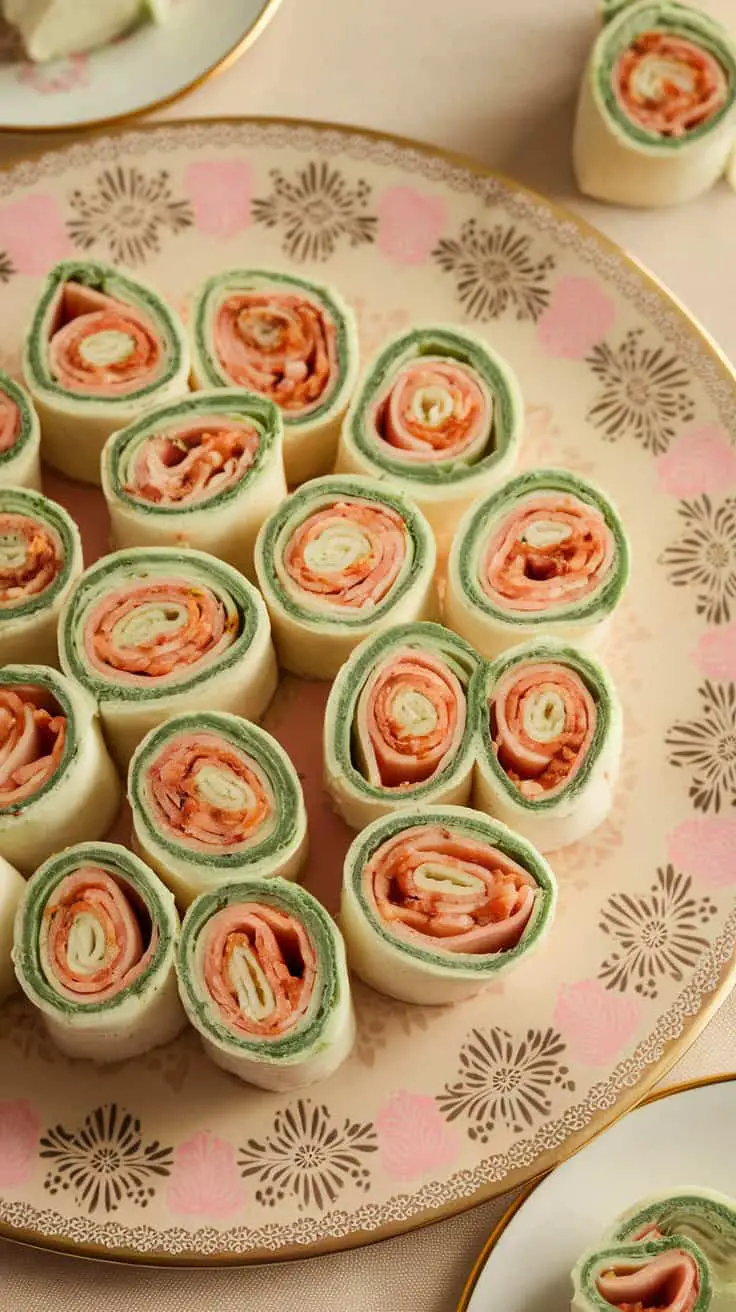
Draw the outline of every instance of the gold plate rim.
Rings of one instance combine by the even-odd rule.
[[[472,1267],[455,1312],[467,1312],[480,1277],[504,1233],[527,1200],[553,1172],[547,1171],[528,1182],[502,1215],[486,1240]],[[644,1107],[662,1100],[701,1088],[736,1081],[736,1071],[712,1076],[707,1076],[679,1083],[667,1088],[655,1090],[643,1099],[637,1106]],[[571,1155],[575,1156],[603,1133],[602,1129]]]
[[[651,1065],[638,1083],[627,1090],[612,1109],[600,1112],[584,1129],[571,1135],[561,1148],[542,1154],[533,1168],[517,1169],[501,1181],[491,1182],[460,1200],[415,1212],[411,1217],[342,1236],[286,1246],[278,1250],[256,1249],[235,1253],[180,1255],[66,1241],[25,1227],[15,1227],[0,1220],[0,1237],[50,1252],[110,1262],[169,1269],[223,1269],[301,1260],[369,1246],[453,1217],[523,1185],[521,1200],[552,1170],[650,1096],[652,1100],[669,1094],[669,1090],[651,1095],[652,1088],[662,1080],[698,1037],[736,983],[736,953],[724,966],[715,989],[703,998],[701,1007],[680,1038],[669,1041],[659,1061]],[[408,137],[346,123],[284,116],[230,116],[201,119],[189,117],[131,125],[128,119],[85,134],[85,142],[125,134],[185,131],[202,125],[302,129],[345,136],[354,135],[439,159],[479,177],[499,182],[504,187],[543,205],[632,269],[708,345],[713,354],[714,365],[723,379],[736,389],[736,370],[705,328],[672,292],[636,259],[586,219],[499,170],[493,169],[466,155]],[[0,174],[9,174],[29,161],[74,149],[74,141],[37,149],[0,164]],[[701,1083],[715,1082],[735,1077],[723,1075]],[[269,7],[276,7],[281,0],[269,0]]]
[[[72,123],[22,124],[0,123],[0,131],[27,136],[46,134],[74,136],[79,133],[117,126],[126,127],[140,117],[157,112],[178,102],[232,66],[256,41],[268,25],[280,6],[282,0],[265,0],[265,3],[253,21],[229,49],[195,77],[167,95],[116,115],[78,120]]]

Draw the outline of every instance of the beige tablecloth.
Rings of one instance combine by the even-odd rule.
[[[474,156],[577,209],[642,261],[690,308],[731,358],[736,358],[736,318],[734,314],[736,198],[725,186],[687,207],[675,211],[630,212],[583,202],[575,193],[568,161],[572,114],[581,67],[595,26],[596,0],[520,0],[506,5],[494,0],[386,0],[284,0],[269,27],[240,63],[164,114],[166,118],[248,114],[318,118],[372,127],[422,139]],[[128,1312],[246,1312],[284,1312],[298,1307],[299,1312],[451,1312],[478,1250],[509,1199],[505,1199],[406,1237],[352,1253],[285,1266],[226,1272],[168,1272],[112,1267],[60,1258],[0,1242],[0,1312]],[[670,1083],[736,1067],[736,997],[728,1003],[668,1078]],[[0,159],[10,159],[42,141],[0,136]],[[734,22],[736,0],[699,0],[717,17]]]

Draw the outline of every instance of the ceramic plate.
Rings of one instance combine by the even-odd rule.
[[[165,25],[143,24],[138,30],[102,49],[44,65],[26,63],[16,32],[0,19],[0,129],[19,131],[68,130],[107,122],[156,109],[193,89],[211,74],[233,62],[261,32],[277,8],[278,0],[171,0],[171,16]]]
[[[571,1295],[570,1272],[580,1255],[597,1241],[617,1216],[638,1200],[656,1192],[686,1186],[708,1187],[731,1196],[734,1191],[733,1155],[724,1152],[724,1144],[732,1141],[736,1104],[736,1077],[726,1077],[725,1082],[705,1083],[669,1092],[635,1111],[544,1180],[513,1214],[508,1224],[502,1223],[469,1298],[461,1303],[460,1312],[545,1312],[568,1308]]]
[[[126,264],[157,283],[186,316],[188,292],[208,273],[238,264],[282,266],[333,281],[356,306],[364,354],[414,320],[469,321],[518,371],[527,401],[524,465],[556,462],[591,476],[613,494],[632,532],[633,581],[604,651],[625,706],[626,750],[613,813],[592,839],[555,855],[562,898],[554,931],[530,964],[464,1006],[434,1009],[395,1004],[355,984],[359,1033],[353,1057],[331,1080],[298,1096],[278,1097],[247,1089],[203,1060],[193,1033],[138,1062],[110,1070],[68,1063],[55,1053],[34,1016],[18,1001],[0,1015],[0,1226],[49,1245],[166,1261],[272,1258],[356,1245],[462,1209],[555,1163],[639,1097],[695,1036],[730,984],[736,933],[734,841],[736,788],[736,454],[727,435],[736,430],[735,379],[704,334],[654,281],[595,231],[512,183],[426,148],[352,130],[292,124],[236,121],[162,126],[86,142],[0,173],[0,365],[17,373],[22,329],[46,268],[74,251]],[[313,836],[307,884],[334,910],[348,834],[321,790],[321,727],[326,688],[286,679],[266,720],[303,775]],[[101,496],[48,476],[45,484],[82,522],[88,563],[106,547],[106,515]]]

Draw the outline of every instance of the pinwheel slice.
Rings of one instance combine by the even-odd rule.
[[[283,427],[279,409],[271,402],[247,392],[233,389],[200,393],[149,411],[133,424],[110,437],[102,454],[102,483],[109,510],[114,544],[119,547],[158,546],[191,546],[212,553],[252,577],[254,541],[261,524],[283,501],[287,494],[282,451]]]
[[[12,954],[14,922],[18,906],[26,887],[25,881],[17,870],[4,858],[0,856],[0,1005],[16,990],[17,982],[13,967]]]
[[[26,341],[23,366],[26,383],[39,413],[43,460],[73,479],[100,484],[100,453],[109,434],[133,422],[152,406],[186,394],[188,385],[189,355],[185,333],[175,314],[152,287],[112,267],[95,262],[71,260],[56,265],[44,281]]]
[[[706,1259],[697,1245],[686,1238],[659,1238],[639,1244],[605,1245],[584,1255],[572,1272],[573,1287],[572,1312],[639,1312],[707,1312],[714,1307],[712,1280]]]
[[[232,567],[201,551],[151,547],[114,552],[88,569],[71,592],[59,621],[60,660],[66,673],[93,694],[99,704],[106,736],[118,763],[125,769],[136,746],[148,731],[194,703],[202,710],[226,710],[254,720],[261,717],[276,687],[277,673],[267,613],[260,594]]]
[[[473,790],[473,804],[518,831],[546,853],[585,837],[605,819],[612,804],[622,748],[622,714],[615,687],[603,667],[579,651],[552,639],[539,638],[509,651],[478,672],[471,687],[471,719],[480,729]]]
[[[507,362],[477,337],[463,329],[441,325],[413,329],[390,340],[369,365],[348,412],[342,430],[336,467],[339,471],[380,477],[390,488],[410,494],[427,517],[441,547],[448,548],[458,519],[471,502],[495,488],[514,468],[523,425],[523,401],[516,376]]]
[[[436,623],[420,622],[395,626],[363,642],[341,668],[330,692],[325,711],[323,745],[325,785],[339,814],[353,829],[360,830],[373,819],[418,803],[468,803],[472,785],[475,726],[467,707],[469,683],[479,663],[476,655],[462,639]]]
[[[0,851],[26,876],[51,854],[85,838],[102,838],[114,820],[121,800],[121,785],[103,740],[96,705],[89,694],[52,668],[34,664],[5,666],[0,672]]]
[[[710,1265],[712,1279],[718,1288],[719,1304],[728,1294],[731,1306],[736,1307],[736,1200],[709,1189],[689,1187],[657,1193],[637,1202],[615,1223],[606,1237],[612,1243],[632,1243],[667,1237],[687,1238],[697,1245]]]
[[[526,840],[478,812],[459,806],[419,806],[375,820],[355,839],[345,858],[340,917],[351,969],[376,990],[407,1003],[436,1004],[455,1002],[477,993],[534,949],[552,922],[556,901],[556,883],[548,864]]]
[[[96,0],[93,4],[67,0],[36,0],[32,4],[26,0],[2,0],[0,7],[7,21],[17,27],[29,59],[35,62],[45,62],[60,59],[105,45],[122,36],[138,24],[148,20],[163,21],[168,9],[169,0]]]
[[[181,998],[190,1021],[200,1035],[205,1051],[218,1065],[247,1082],[269,1090],[287,1091],[332,1075],[349,1053],[354,1040],[355,1026],[343,940],[333,920],[316,899],[302,888],[284,881],[256,879],[246,884],[230,884],[195,899],[185,916],[177,962]]]
[[[193,376],[197,388],[240,387],[270,399],[280,407],[284,424],[284,462],[289,485],[295,485],[333,469],[340,425],[356,381],[358,366],[357,328],[352,311],[333,288],[306,279],[269,270],[239,269],[211,276],[196,292],[191,313]]]
[[[26,391],[8,375],[0,369],[0,488],[11,487],[21,487],[40,491],[41,485],[40,462],[40,425],[35,409]]]
[[[489,497],[470,508],[460,523],[450,554],[444,604],[444,621],[486,657],[492,658],[510,646],[545,632],[589,646],[598,640],[628,581],[630,549],[618,512],[600,490],[568,471],[549,469],[521,474]]]
[[[128,784],[135,847],[186,907],[199,893],[258,876],[297,878],[307,855],[307,818],[301,785],[294,766],[278,742],[263,730],[235,716],[221,713],[194,712],[173,717],[146,736],[131,761]]]
[[[676,0],[643,0],[627,4],[608,4],[603,13],[607,21],[594,44],[585,73],[578,105],[572,157],[580,190],[598,199],[639,206],[671,204],[691,199],[710,188],[724,172],[736,137],[736,43],[714,18]]]
[[[29,660],[56,665],[57,661],[57,628],[59,615],[65,599],[83,567],[81,541],[78,527],[64,508],[37,492],[26,488],[0,487],[0,662],[6,663]]]
[[[316,479],[294,493],[263,525],[256,543],[255,564],[258,583],[269,611],[280,664],[294,673],[318,679],[332,678],[359,642],[391,624],[432,617],[436,607],[435,581],[436,551],[433,535],[423,515],[409,499],[385,490],[377,481],[345,475]]]
[[[117,844],[86,842],[73,846],[46,861],[30,879],[16,915],[13,955],[17,977],[26,996],[41,1013],[51,1039],[67,1056],[113,1063],[134,1057],[174,1038],[186,1024],[176,986],[175,955],[180,926],[173,897],[141,860]]]

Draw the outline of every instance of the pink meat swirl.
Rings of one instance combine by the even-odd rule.
[[[317,959],[314,947],[304,927],[294,915],[268,905],[245,901],[231,905],[214,914],[201,932],[201,966],[204,988],[219,1014],[219,1019],[235,1032],[265,1039],[277,1039],[295,1027],[305,1015],[313,995],[317,977]],[[245,950],[254,956],[264,975],[274,1000],[273,1008],[260,1019],[244,1011],[238,1000],[236,963],[238,950]]]
[[[554,662],[529,662],[514,666],[503,675],[494,689],[490,702],[490,724],[493,747],[501,767],[523,796],[533,799],[552,795],[567,784],[579,769],[588,752],[596,726],[597,714],[594,699],[580,676],[568,667]],[[564,706],[564,721],[559,732],[553,736],[534,737],[528,726],[534,724],[533,711],[535,706],[546,699],[553,699],[555,706]]]
[[[306,594],[324,599],[336,606],[358,609],[378,604],[387,595],[400,573],[406,554],[406,530],[401,516],[391,509],[359,501],[345,501],[322,507],[311,514],[294,530],[284,550],[284,569],[295,587]],[[346,566],[334,569],[324,569],[310,564],[310,552],[324,534],[338,533],[347,525],[352,530],[357,530],[365,543],[365,550]]]
[[[175,839],[197,850],[227,852],[251,839],[269,820],[272,809],[271,800],[253,763],[245,754],[216,733],[203,731],[177,736],[152,761],[148,769],[146,783],[152,807],[152,819],[157,830],[171,834]],[[198,786],[198,774],[206,768],[215,768],[243,785],[250,800],[244,809],[223,809],[206,800]]]
[[[45,968],[55,989],[61,996],[82,1004],[100,1003],[116,996],[132,984],[144,972],[152,957],[158,941],[158,929],[153,925],[149,943],[145,945],[130,890],[104,869],[90,865],[79,868],[61,881],[50,897],[44,910],[42,933],[46,934]],[[104,947],[104,958],[98,970],[91,972],[76,968],[70,953],[70,934],[77,920],[83,915],[86,926],[95,925]]]
[[[481,563],[479,580],[486,595],[501,609],[522,612],[537,612],[574,603],[598,589],[608,578],[615,556],[615,539],[600,510],[573,495],[560,492],[542,492],[529,494],[517,504],[492,531]]]
[[[474,370],[458,361],[420,357],[402,366],[373,408],[373,424],[379,437],[407,459],[415,461],[438,461],[459,458],[486,437],[490,440],[492,409],[488,394],[480,384]]]
[[[0,541],[6,540],[9,546],[6,562],[0,562],[0,610],[17,606],[41,594],[54,582],[62,567],[62,548],[56,534],[44,524],[24,514],[8,513],[0,515]]]
[[[613,75],[613,88],[621,109],[632,122],[646,131],[665,138],[682,138],[694,129],[709,122],[723,107],[727,100],[729,88],[725,70],[713,54],[686,37],[658,30],[639,33],[618,58]]]
[[[442,768],[462,739],[466,721],[466,700],[463,688],[456,676],[439,656],[428,650],[408,647],[393,651],[367,683],[358,701],[356,730],[364,756],[368,763],[368,779],[373,784],[388,788],[405,789],[428,780]],[[418,694],[433,708],[435,723],[429,731],[420,732],[399,713],[402,701],[407,695]]]
[[[0,453],[10,450],[16,443],[20,434],[21,424],[21,414],[19,406],[11,396],[0,386]]]
[[[56,773],[63,755],[66,736],[66,718],[52,697],[40,686],[14,684],[0,687],[0,807],[4,810],[14,807],[34,796]]]
[[[493,954],[509,950],[517,945],[532,915],[538,888],[529,873],[493,846],[437,825],[421,825],[406,829],[380,846],[365,866],[364,877],[367,893],[383,923],[400,937],[431,950],[465,954]],[[472,886],[451,891],[426,887],[421,875],[424,868],[450,870]]]
[[[231,488],[241,481],[257,457],[260,438],[257,429],[246,420],[224,419],[212,416],[167,432],[151,434],[137,448],[125,487],[126,493],[133,498],[158,505],[173,506],[205,500]]]
[[[48,348],[49,365],[52,375],[61,386],[70,391],[104,397],[122,396],[137,390],[156,379],[161,373],[164,360],[164,349],[154,326],[146,316],[133,307],[75,282],[67,282],[63,288],[52,325]],[[122,334],[129,342],[128,352],[123,358],[111,363],[97,363],[85,354],[94,337],[100,339],[102,334]]]
[[[596,1284],[598,1293],[616,1312],[693,1312],[697,1302],[700,1284],[698,1267],[693,1257],[685,1251],[672,1250],[660,1254],[643,1263],[613,1261],[598,1277]]]
[[[339,369],[336,326],[327,310],[307,297],[273,290],[233,292],[218,308],[214,326],[214,346],[221,367],[233,383],[269,398],[291,417],[306,416],[320,405],[335,385]]]

